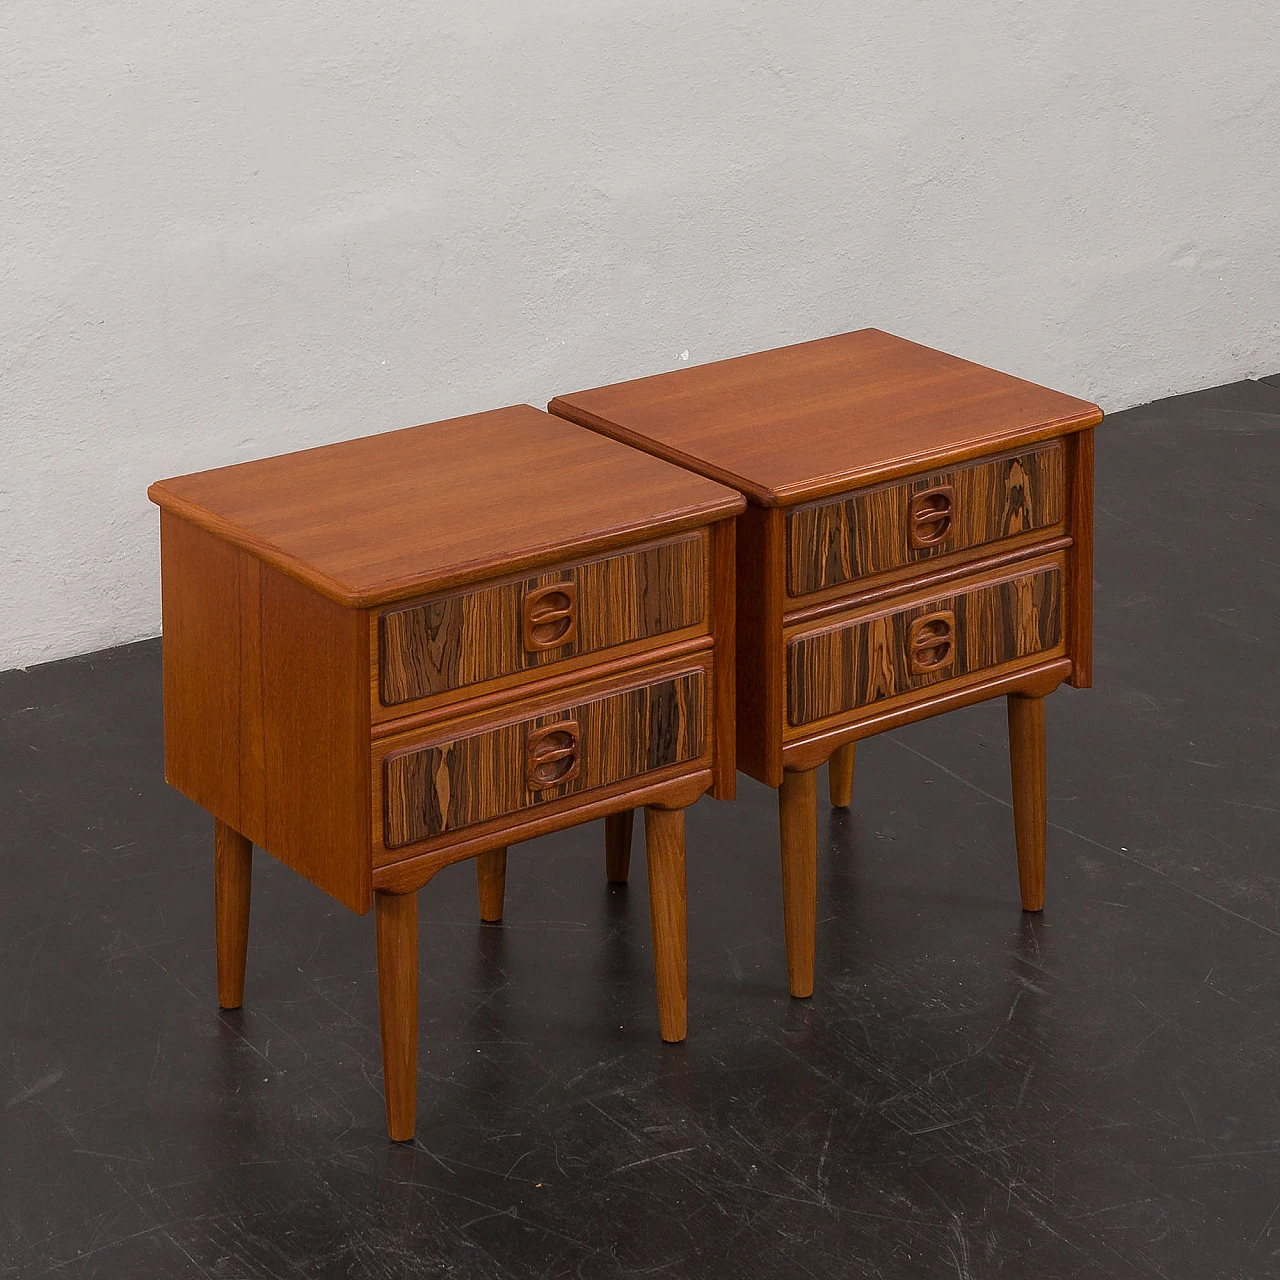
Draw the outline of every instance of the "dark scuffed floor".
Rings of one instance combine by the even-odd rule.
[[[246,1009],[219,1016],[214,999],[210,820],[162,783],[159,651],[154,642],[0,677],[0,1179],[0,1277],[784,1277],[1264,1277],[1280,1275],[1280,745],[1276,640],[1280,609],[1280,386],[1248,381],[1114,415],[1098,435],[1097,689],[1050,700],[1051,869],[1048,910],[1038,919],[1018,910],[1002,704],[987,704],[863,744],[851,813],[820,812],[819,987],[809,1003],[786,996],[773,794],[744,778],[736,804],[699,803],[689,818],[691,1038],[680,1048],[658,1043],[642,857],[626,891],[604,884],[599,823],[521,847],[512,853],[505,924],[478,925],[471,864],[447,870],[423,892],[421,1105],[417,1145],[392,1147],[383,1135],[372,928],[259,853]]]

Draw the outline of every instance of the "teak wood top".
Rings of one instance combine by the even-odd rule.
[[[707,479],[523,404],[161,481],[150,486],[149,497],[161,507],[261,557],[266,562],[346,606],[367,607],[450,586],[498,571],[517,571],[556,559],[604,550],[656,530],[672,532],[737,514],[745,505],[740,495]]]
[[[554,398],[550,411],[731,485],[764,506],[787,506],[943,463],[950,463],[1091,426],[1103,418],[1097,406],[871,328]]]

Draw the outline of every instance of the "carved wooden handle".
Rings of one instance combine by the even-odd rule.
[[[948,541],[954,535],[954,486],[942,485],[911,495],[908,511],[908,531],[910,544],[913,549],[921,549]]]
[[[954,641],[955,627],[954,613],[950,611],[941,611],[916,619],[910,626],[908,633],[908,659],[912,674],[925,674],[953,664],[955,657]]]
[[[580,729],[577,721],[565,720],[530,731],[526,749],[526,785],[531,790],[538,790],[570,781],[576,777],[580,768]]]
[[[539,652],[569,644],[576,638],[577,622],[577,583],[565,581],[535,589],[524,596],[522,606],[522,636],[525,649],[530,652]]]

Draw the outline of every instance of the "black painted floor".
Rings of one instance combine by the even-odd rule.
[[[658,1042],[642,856],[626,891],[604,885],[599,823],[513,850],[504,925],[478,925],[471,863],[445,871],[423,893],[421,1103],[417,1146],[394,1147],[384,1138],[371,917],[356,918],[259,853],[246,1008],[220,1016],[214,1000],[210,820],[162,783],[159,652],[155,641],[0,677],[0,1276],[7,1277],[829,1277],[1258,1277],[1280,1275],[1280,759],[1275,638],[1280,607],[1280,387],[1251,381],[1115,414],[1098,438],[1096,689],[1050,699],[1050,905],[1039,919],[1018,910],[1002,703],[987,704],[863,744],[851,813],[820,812],[819,985],[808,1003],[786,996],[773,793],[743,778],[737,803],[700,802],[689,817],[691,1038],[680,1048]]]

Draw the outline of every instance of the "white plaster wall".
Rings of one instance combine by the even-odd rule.
[[[642,0],[350,4],[345,0],[3,0],[0,24],[0,669],[156,634],[159,629],[157,515],[143,495],[151,479],[314,444],[660,370],[873,324],[1098,400],[1107,409],[1280,368],[1280,53],[1274,4],[1263,0],[965,0]]]

